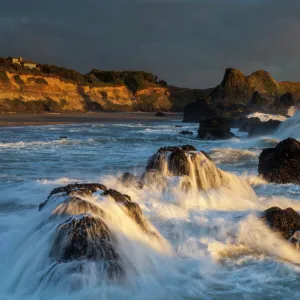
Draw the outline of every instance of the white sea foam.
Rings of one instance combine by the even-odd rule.
[[[257,112],[254,113],[250,113],[252,114],[247,115],[247,118],[259,118],[262,122],[266,122],[270,120],[275,120],[284,121],[288,119],[285,116],[279,115],[268,114]],[[291,112],[292,114],[292,109]]]

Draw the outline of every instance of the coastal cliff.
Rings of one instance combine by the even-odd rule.
[[[7,59],[0,58],[0,112],[40,112],[44,111],[59,112],[112,111],[183,111],[185,105],[210,92],[210,90],[202,90],[179,88],[167,85],[167,83],[151,73],[128,71],[121,72],[113,71],[101,71],[94,69],[89,73],[84,75],[72,70],[55,66],[43,65],[39,65],[37,69],[31,69],[12,63]]]

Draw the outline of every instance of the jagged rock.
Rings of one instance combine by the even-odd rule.
[[[51,191],[46,201],[45,201],[39,205],[39,210],[41,210],[48,202],[52,196],[57,194],[61,194],[65,196],[69,195],[74,196],[90,196],[95,192],[99,190],[103,190],[104,191],[107,189],[105,185],[97,183],[85,183],[83,184],[70,184],[66,186],[56,188]]]
[[[250,101],[249,101],[247,106],[250,111],[253,112],[257,112],[270,113],[274,105],[274,98],[270,95],[261,93],[257,91],[255,92],[254,92]]]
[[[155,112],[155,116],[158,117],[165,117],[166,115],[166,114],[160,111],[159,110],[156,114]]]
[[[286,114],[287,114],[288,110],[291,106],[295,105],[295,101],[293,96],[290,92],[283,94],[280,98],[275,101],[275,105],[277,113]]]
[[[274,120],[270,119],[269,121],[265,122],[260,121],[258,122],[254,122],[251,127],[248,133],[250,137],[251,136],[266,134],[270,134],[276,131],[279,127],[281,123],[282,122],[278,120]]]
[[[128,187],[131,186],[135,187],[139,189],[141,189],[143,186],[142,182],[140,181],[138,177],[128,172],[127,172],[123,174],[119,179],[124,185]]]
[[[241,71],[232,68],[228,68],[225,72],[223,79],[220,85],[216,87],[210,95],[212,99],[212,102],[216,103],[231,104],[235,103],[236,104],[243,104],[243,105],[247,104],[253,92],[253,90],[249,84],[245,75]]]
[[[274,148],[267,148],[262,151],[259,158],[259,162],[258,171],[267,181],[271,182],[284,184],[289,183],[300,184],[300,142],[292,138],[289,138],[282,141]]]
[[[178,133],[181,133],[179,134],[186,135],[193,135],[193,132],[189,131],[182,131]]]
[[[200,124],[198,133],[198,137],[202,139],[226,139],[230,138],[234,136],[234,134],[230,132],[230,129],[228,121],[226,118],[221,117],[219,118],[214,118],[203,121],[200,121]]]
[[[280,232],[282,236],[286,239],[291,239],[295,233],[296,232],[300,230],[300,215],[293,209],[292,208],[282,209],[278,207],[271,207],[263,212],[262,218],[270,227],[272,229],[277,232]]]

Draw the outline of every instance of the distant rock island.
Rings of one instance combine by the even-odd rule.
[[[227,69],[221,84],[214,88],[200,89],[181,88],[169,85],[163,80],[153,74],[142,71],[106,71],[94,69],[85,75],[74,70],[46,64],[40,64],[20,58],[0,58],[0,112],[75,112],[98,111],[159,111],[163,112],[170,111],[184,112],[184,121],[197,122],[207,118],[220,116],[234,119],[254,111],[285,114],[290,106],[299,104],[300,98],[300,83],[292,82],[277,82],[267,71],[257,71],[247,77],[237,69]]]
[[[210,94],[203,97],[198,97],[196,101],[187,105],[184,110],[184,121],[189,122],[196,122],[219,116],[227,117],[230,121],[253,112],[287,114],[289,107],[300,104],[300,82],[277,82],[268,72],[261,70],[255,72],[246,77],[241,71],[229,67],[225,72],[222,82],[215,88],[214,88]]]

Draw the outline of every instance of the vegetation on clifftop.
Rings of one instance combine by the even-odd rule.
[[[104,86],[115,86],[126,85],[128,89],[134,93],[138,91],[156,85],[161,86],[165,86],[168,84],[163,80],[159,80],[157,76],[151,73],[140,71],[103,71],[96,69],[91,70],[88,74],[82,74],[72,69],[69,69],[52,65],[43,64],[39,64],[37,69],[30,69],[18,64],[13,64],[9,58],[0,58],[0,80],[3,80],[5,72],[9,72],[19,74],[26,74],[35,76],[52,77],[57,77],[64,81],[73,83],[79,85],[85,85],[94,87],[97,86],[101,87]],[[39,82],[45,84],[47,82]]]

